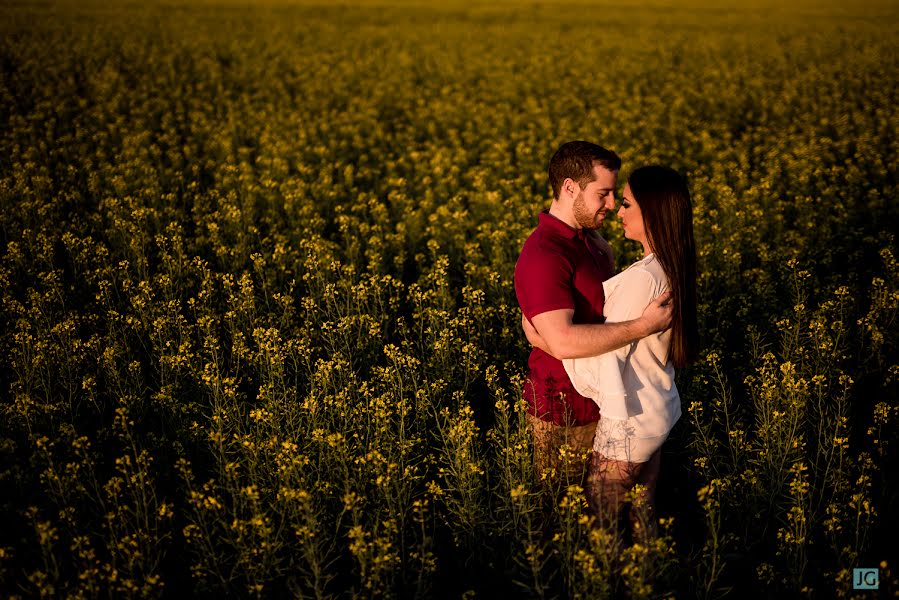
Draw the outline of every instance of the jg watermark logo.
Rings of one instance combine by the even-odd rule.
[[[879,569],[875,568],[853,568],[853,589],[862,590],[875,590],[879,589]]]

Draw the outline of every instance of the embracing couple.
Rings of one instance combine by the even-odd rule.
[[[669,167],[649,166],[636,169],[629,175],[618,210],[625,237],[642,245],[643,257],[615,276],[612,247],[595,231],[615,206],[615,193],[621,160],[615,153],[590,142],[574,141],[561,145],[549,163],[549,177],[554,197],[551,207],[540,214],[538,226],[525,242],[515,269],[515,290],[523,316],[522,325],[533,348],[529,360],[529,374],[523,392],[529,406],[529,418],[534,432],[538,474],[550,467],[565,469],[560,453],[564,446],[591,456],[586,488],[588,503],[596,513],[617,518],[625,507],[625,495],[638,483],[644,486],[647,504],[651,510],[660,466],[660,448],[681,413],[680,400],[674,380],[674,367],[684,367],[695,358],[698,344],[696,309],[696,263],[690,195],[685,180]],[[583,464],[574,463],[575,471],[582,472]]]

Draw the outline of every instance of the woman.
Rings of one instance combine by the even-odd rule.
[[[696,274],[691,199],[685,182],[675,170],[659,166],[648,166],[634,170],[628,179],[619,213],[626,238],[642,243],[644,257],[604,283],[606,322],[621,322],[638,317],[649,302],[669,289],[672,293],[673,313],[671,328],[601,356],[562,361],[577,392],[596,400],[601,414],[594,440],[593,460],[588,481],[588,498],[595,511],[601,509],[617,516],[625,501],[625,494],[638,483],[645,485],[646,505],[652,510],[660,463],[660,448],[681,413],[680,400],[674,380],[674,368],[684,367],[694,360],[698,344],[696,309]],[[543,340],[533,328],[526,328],[526,333],[532,344],[546,350]]]

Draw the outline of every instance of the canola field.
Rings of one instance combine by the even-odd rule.
[[[895,545],[899,427],[899,205],[897,199],[899,104],[899,7],[895,3],[651,2],[360,3],[112,2],[5,2],[0,7],[0,587],[3,597],[332,597],[560,598],[885,597],[899,593]],[[657,535],[624,539],[590,521],[579,481],[554,472],[538,482],[520,392],[528,352],[511,279],[518,252],[550,197],[545,165],[558,144],[573,139],[593,140],[621,154],[626,172],[649,162],[670,165],[687,175],[693,195],[699,260],[702,359],[677,375],[685,413],[663,449]],[[603,230],[626,267],[639,253],[611,217]],[[877,569],[880,592],[856,590],[855,568]]]

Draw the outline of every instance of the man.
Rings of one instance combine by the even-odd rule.
[[[604,295],[602,283],[614,274],[614,262],[610,245],[595,232],[615,205],[614,193],[622,160],[614,153],[588,141],[574,141],[561,145],[549,163],[549,177],[554,197],[551,207],[540,213],[538,226],[525,242],[515,268],[514,284],[523,319],[527,319],[542,336],[553,354],[561,358],[575,358],[603,354],[670,326],[671,312],[667,294],[652,302],[638,319],[619,323],[603,324]],[[543,474],[547,467],[564,467],[568,475],[583,473],[583,462],[576,460],[560,466],[559,449],[565,443],[585,458],[590,453],[599,412],[593,400],[583,397],[574,389],[560,360],[535,347],[529,357],[529,375],[522,390],[529,406],[529,419],[534,430],[538,473]]]

